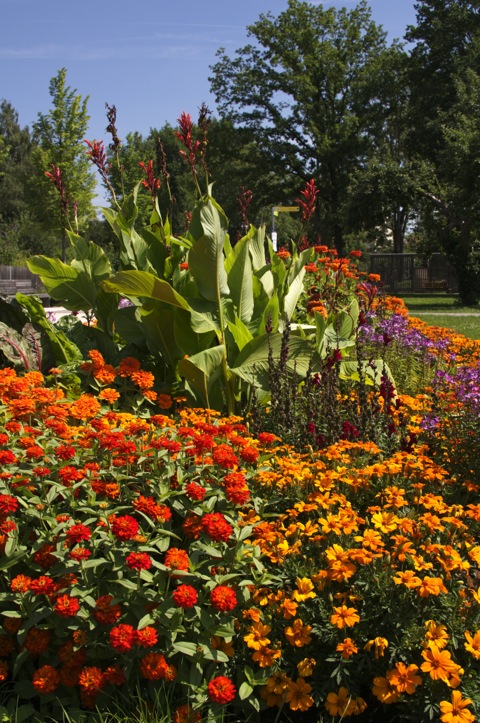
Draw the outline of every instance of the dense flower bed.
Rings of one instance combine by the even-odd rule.
[[[478,479],[449,468],[449,458],[428,449],[429,434],[422,430],[435,413],[438,443],[455,391],[399,397],[415,445],[387,456],[374,443],[343,440],[321,451],[301,455],[267,432],[251,438],[240,418],[224,418],[212,411],[183,409],[174,420],[162,413],[134,415],[112,409],[116,395],[105,393],[66,398],[57,374],[48,383],[38,371],[19,376],[8,368],[0,372],[2,410],[0,498],[3,569],[0,598],[3,626],[0,669],[4,705],[16,705],[19,699],[29,713],[106,706],[113,695],[139,688],[146,699],[161,695],[175,720],[199,720],[208,708],[215,714],[227,708],[243,719],[256,718],[260,709],[311,714],[314,721],[356,715],[361,720],[391,720],[402,712],[416,720],[471,721],[480,697],[480,598],[477,569],[480,565]],[[479,396],[455,397],[460,420]],[[459,367],[464,389],[472,387],[472,373]],[[101,357],[97,357],[97,379],[102,372]],[[449,354],[458,353],[450,340]]]

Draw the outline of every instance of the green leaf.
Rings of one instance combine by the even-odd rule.
[[[221,296],[228,296],[230,292],[227,280],[227,275],[224,265],[223,246],[228,227],[228,220],[220,206],[208,195],[204,200],[200,201],[195,208],[190,226],[190,232],[196,240],[188,253],[189,270],[195,281],[200,294],[207,300],[217,302]]]
[[[240,318],[236,318],[234,322],[227,322],[227,326],[234,339],[238,349],[240,352],[246,344],[253,339],[253,335],[245,324],[241,320]]]
[[[249,238],[245,237],[236,244],[236,245],[225,261],[225,265],[228,275],[228,284],[233,302],[237,310],[237,314],[242,322],[247,322],[251,319],[254,309],[254,303],[251,258],[249,252]]]
[[[209,388],[215,376],[215,379],[220,372],[225,353],[225,345],[220,345],[215,347],[205,350],[187,359],[181,359],[177,364],[178,371],[181,376],[186,378],[201,395],[209,407]]]
[[[197,644],[188,642],[184,642],[180,641],[181,642],[173,642],[172,647],[175,651],[189,656],[193,656],[197,654]]]
[[[264,224],[257,229],[251,227],[247,235],[249,239],[249,251],[251,256],[252,264],[254,271],[258,271],[266,266],[265,243],[265,237],[266,229]]]
[[[99,281],[107,277],[111,274],[111,267],[109,259],[102,248],[95,243],[86,241],[81,237],[71,231],[67,231],[72,246],[75,254],[75,258],[72,262],[72,267],[85,272],[92,278]]]
[[[70,311],[83,311],[87,312],[94,308],[97,294],[97,287],[95,283],[89,276],[86,271],[80,271],[58,260],[38,255],[27,260],[27,265],[30,270],[39,276],[47,291],[54,300],[61,301]]]
[[[66,336],[64,332],[56,328],[47,319],[45,310],[39,298],[31,295],[16,294],[16,298],[28,315],[32,323],[35,323],[42,327],[49,340],[56,360],[56,364],[67,364],[83,358],[80,349]]]
[[[253,692],[254,688],[246,681],[244,681],[240,686],[238,693],[240,700],[244,700],[250,696]]]
[[[135,297],[139,298],[142,297],[156,299],[172,306],[189,310],[189,303],[179,294],[178,294],[168,282],[159,278],[148,272],[135,270],[128,270],[119,272],[106,281],[102,282],[102,286],[107,291],[119,293],[125,296]]]
[[[252,339],[241,351],[230,370],[251,384],[258,384],[262,389],[267,390],[269,385],[268,372],[268,365],[269,345],[271,347],[274,358],[278,358],[281,351],[282,337],[281,333],[271,333],[270,337],[266,334]],[[298,337],[291,337],[289,341],[289,351],[287,363],[287,369],[291,374],[295,368],[299,378],[305,377],[308,369],[312,352],[310,344],[306,341]]]

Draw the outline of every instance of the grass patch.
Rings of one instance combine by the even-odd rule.
[[[408,308],[412,315],[417,315],[417,312],[438,312],[439,314],[450,313],[459,313],[463,312],[468,313],[480,313],[480,306],[465,306],[461,304],[457,295],[417,295],[413,296],[403,296],[401,297]]]

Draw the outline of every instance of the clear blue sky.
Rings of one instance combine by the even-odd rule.
[[[271,12],[276,15],[287,8],[287,0],[86,0],[76,3],[71,0],[0,0],[0,97],[9,101],[19,114],[20,124],[30,126],[40,112],[47,113],[50,108],[49,81],[63,67],[67,68],[67,84],[83,96],[89,96],[88,109],[91,118],[88,139],[109,140],[106,132],[105,102],[117,107],[117,120],[120,138],[134,129],[146,136],[151,127],[159,128],[167,121],[174,124],[182,111],[190,112],[194,119],[203,100],[215,112],[214,100],[209,91],[209,68],[215,61],[216,50],[223,46],[230,56],[247,42],[246,26],[255,22],[261,13]],[[402,39],[407,25],[415,23],[414,0],[370,0],[373,17],[388,33],[389,40]],[[324,6],[356,6],[354,1],[336,0],[323,2]]]

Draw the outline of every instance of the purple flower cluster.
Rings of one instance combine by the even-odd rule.
[[[360,341],[372,343],[381,347],[387,347],[394,343],[411,352],[416,353],[428,352],[432,359],[440,353],[445,353],[449,343],[448,339],[440,339],[433,341],[421,332],[410,326],[408,318],[400,314],[393,314],[386,318],[381,318],[371,311],[363,317],[363,322],[358,331],[358,336]]]

